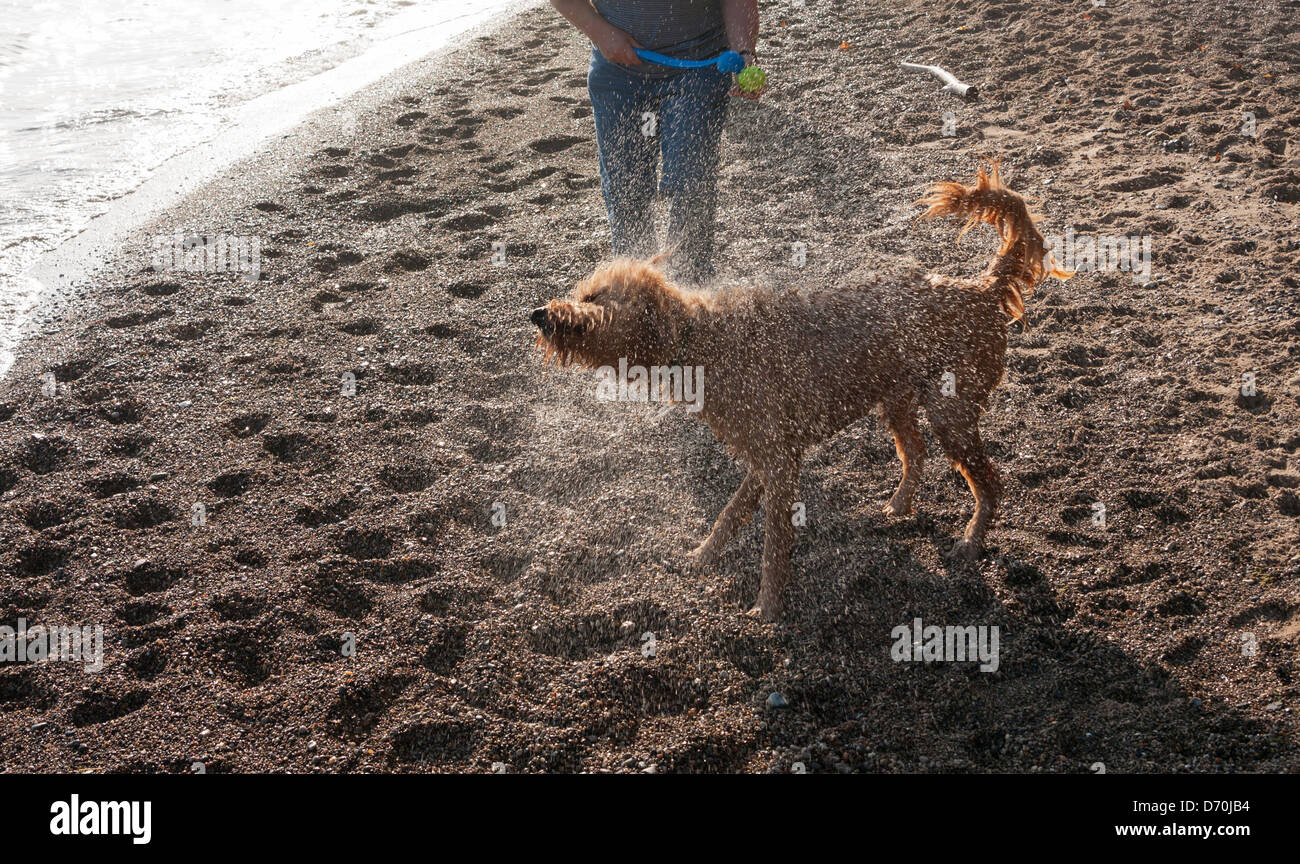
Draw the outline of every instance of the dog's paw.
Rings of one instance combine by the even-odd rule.
[[[883,506],[882,510],[886,515],[895,517],[906,515],[913,512],[913,508],[909,505],[895,499],[892,499]]]
[[[951,559],[965,561],[974,561],[980,558],[983,552],[982,545],[963,539],[958,539],[953,545],[946,555]]]
[[[781,617],[783,610],[782,604],[770,602],[766,603],[759,602],[752,607],[744,614],[748,617],[770,623],[776,623]]]
[[[686,563],[693,568],[702,568],[715,564],[719,556],[717,552],[710,548],[707,542],[701,544],[684,556]]]

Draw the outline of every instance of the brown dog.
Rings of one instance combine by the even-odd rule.
[[[975,496],[976,509],[954,551],[966,557],[978,557],[1001,493],[1001,485],[981,442],[977,425],[988,397],[1003,375],[1008,323],[1023,315],[1023,299],[1045,276],[1068,277],[1045,258],[1044,242],[1022,198],[1001,184],[996,165],[988,173],[981,164],[975,186],[937,183],[919,203],[930,206],[924,217],[951,215],[968,219],[962,232],[981,222],[994,226],[1002,237],[999,250],[981,276],[965,279],[919,272],[870,276],[851,285],[787,291],[731,290],[714,295],[684,291],[668,283],[652,261],[621,260],[601,266],[567,297],[531,312],[547,360],[583,366],[702,367],[705,381],[700,417],[733,454],[748,464],[748,473],[706,539],[689,556],[697,563],[710,563],[762,502],[767,516],[761,587],[753,613],[773,621],[780,615],[795,531],[792,518],[803,451],[880,406],[903,465],[902,481],[884,509],[889,515],[907,514],[920,479],[925,450],[917,410],[923,405],[933,432]]]

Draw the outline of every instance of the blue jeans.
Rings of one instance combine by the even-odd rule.
[[[674,250],[668,261],[671,274],[682,281],[701,282],[714,276],[712,260],[720,138],[726,117],[731,76],[711,67],[688,70],[661,78],[639,76],[608,60],[594,48],[587,81],[596,127],[602,190],[610,225],[614,255],[647,258],[657,250],[651,206],[657,190],[670,200],[667,248]],[[663,164],[662,183],[655,182],[660,152]]]

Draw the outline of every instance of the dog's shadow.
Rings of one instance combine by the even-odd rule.
[[[1271,728],[1223,703],[1204,702],[1178,685],[1170,673],[1194,658],[1169,652],[1159,660],[1142,661],[1078,620],[1087,615],[1054,587],[1051,573],[1025,559],[995,550],[977,565],[934,558],[923,544],[919,558],[907,545],[864,531],[850,556],[831,548],[807,548],[797,556],[785,617],[773,636],[797,677],[776,672],[776,683],[804,721],[839,740],[852,741],[859,768],[888,771],[1128,773],[1245,770],[1286,751],[1283,727]],[[899,627],[906,628],[908,643],[918,618],[922,627],[998,627],[996,671],[982,671],[980,661],[899,659]],[[807,747],[806,733],[778,725],[773,728],[773,749]],[[831,771],[843,756],[807,767]]]
[[[1022,553],[994,529],[985,558],[971,562],[944,556],[969,514],[970,502],[960,477],[932,466],[913,515],[891,519],[879,511],[896,478],[897,463],[884,445],[865,443],[870,434],[888,440],[876,421],[867,421],[821,445],[829,452],[811,454],[800,487],[808,518],[797,537],[784,617],[767,631],[771,656],[784,662],[756,672],[760,690],[781,692],[791,708],[769,716],[763,744],[781,760],[804,761],[807,770],[967,772],[1214,772],[1253,769],[1285,754],[1284,729],[1244,715],[1230,705],[1192,694],[1173,680],[1179,666],[1194,661],[1198,644],[1148,660],[1139,659],[1106,637],[1114,622],[1094,622],[1054,585],[1050,554]],[[897,627],[912,628],[919,618],[923,627],[998,628],[997,670],[982,672],[980,659],[961,662],[896,659]],[[739,615],[757,596],[766,517],[761,509],[704,577]],[[739,465],[724,466],[705,459],[688,484],[701,507],[720,509],[743,476]],[[845,467],[835,448],[861,447],[868,465]],[[807,750],[830,739],[844,744],[841,752]]]

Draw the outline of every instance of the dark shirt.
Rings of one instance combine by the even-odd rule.
[[[611,24],[627,33],[643,47],[674,58],[692,60],[713,58],[728,48],[720,0],[592,0],[595,10]],[[626,68],[635,73],[651,76],[671,75],[681,71],[642,60],[642,65]]]

